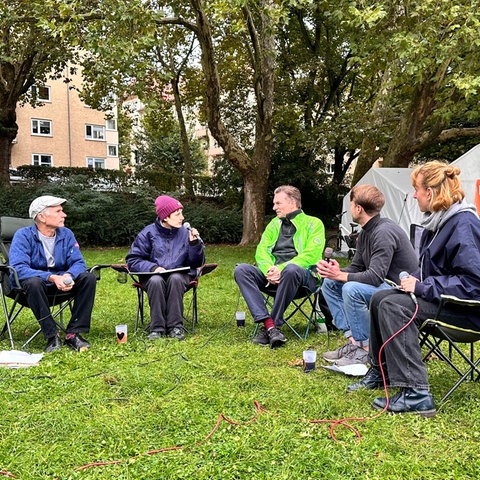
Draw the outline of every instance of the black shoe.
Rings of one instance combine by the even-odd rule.
[[[152,341],[155,340],[166,337],[165,332],[161,331],[152,331],[147,335],[147,339]]]
[[[269,339],[270,348],[274,349],[282,346],[286,343],[287,339],[280,330],[274,327],[270,329],[267,332]]]
[[[80,334],[76,333],[72,338],[66,339],[64,343],[70,348],[77,351],[81,352],[86,351],[90,349],[90,345]]]
[[[262,326],[258,331],[257,335],[252,339],[252,343],[264,346],[269,345],[270,341],[266,328]]]
[[[402,388],[398,393],[391,398],[389,400],[387,411],[394,413],[416,413],[424,417],[432,417],[436,415],[436,410],[434,404],[433,398],[429,391],[425,390],[410,388]],[[373,408],[379,410],[383,410],[387,403],[386,398],[376,398],[372,404]]]
[[[363,379],[358,382],[352,384],[347,387],[347,392],[351,393],[360,389],[374,389],[383,387],[383,381],[381,373],[380,368],[376,366],[371,366],[363,378]],[[388,385],[388,378],[387,383]]]
[[[177,340],[181,341],[185,340],[185,337],[183,333],[183,329],[179,327],[175,327],[170,331],[168,335],[169,337],[179,339]]]
[[[60,338],[58,334],[55,335],[55,336],[48,338],[47,343],[45,350],[45,352],[49,353],[59,349],[63,346],[62,345]]]

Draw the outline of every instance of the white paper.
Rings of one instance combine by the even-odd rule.
[[[369,368],[364,364],[356,364],[344,366],[339,366],[332,364],[334,365],[323,365],[324,368],[351,376],[365,376]]]
[[[32,354],[27,352],[16,350],[7,350],[3,351],[0,351],[0,366],[12,368],[19,368],[32,366],[36,366],[43,357],[44,353]]]

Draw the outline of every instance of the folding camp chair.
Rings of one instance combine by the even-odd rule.
[[[191,333],[193,333],[198,322],[198,300],[197,293],[200,277],[205,275],[213,271],[217,268],[218,264],[214,263],[206,264],[197,269],[197,276],[191,280],[187,287],[186,292],[191,291],[192,293],[192,297],[188,308],[186,312],[184,312],[184,320],[191,323]],[[143,284],[141,283],[139,275],[134,272],[129,272],[127,265],[112,265],[111,267],[119,273],[130,277],[133,280],[132,287],[136,289],[137,295],[137,307],[135,325],[135,331],[141,326],[144,329],[148,328],[145,322],[145,298],[146,290]]]
[[[316,329],[320,332],[327,332],[326,317],[329,313],[328,309],[321,293],[321,285],[318,285],[314,291],[313,291],[302,285],[298,290],[288,309],[284,318],[285,325],[300,339],[305,340],[308,336],[311,327]],[[297,313],[304,317],[307,321],[305,331],[302,336],[292,324],[291,320]],[[267,290],[263,293],[266,305],[270,308],[272,307],[276,292],[276,289]],[[255,335],[260,324],[257,324],[254,333]]]
[[[3,216],[0,219],[0,294],[5,322],[0,334],[1,341],[7,332],[11,347],[15,348],[14,337],[12,331],[12,325],[24,308],[29,308],[27,299],[22,288],[12,286],[10,282],[10,274],[13,274],[16,285],[20,285],[17,273],[13,267],[9,265],[9,252],[11,242],[16,231],[19,229],[33,224],[33,220],[22,218]],[[67,308],[71,308],[74,297],[69,293],[59,293],[49,298],[50,307],[52,308],[52,316],[59,328],[64,330],[63,323],[63,313]],[[27,347],[40,333],[41,329],[37,328],[34,334],[25,341],[21,347],[23,349]],[[100,269],[111,265],[96,265],[88,270],[94,273],[99,280],[100,278]],[[13,301],[9,307],[7,298]]]
[[[420,345],[428,350],[423,358],[425,360],[434,355],[444,361],[458,374],[460,378],[449,391],[445,394],[441,400],[443,403],[465,380],[478,381],[480,377],[480,356],[475,358],[474,343],[480,340],[480,330],[470,330],[450,325],[436,318],[434,319],[428,319],[420,326]],[[464,309],[473,307],[480,311],[480,301],[476,300],[463,300],[453,296],[442,295],[442,299],[437,312],[436,317],[438,317],[445,305],[451,303],[461,306]],[[469,351],[467,355],[458,344],[469,344]],[[441,348],[444,343],[448,346],[448,353],[445,353]]]

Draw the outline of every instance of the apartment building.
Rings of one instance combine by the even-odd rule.
[[[117,120],[116,106],[109,112],[96,110],[83,103],[78,94],[82,81],[81,74],[68,75],[69,83],[65,83],[65,78],[49,80],[45,86],[32,86],[32,93],[41,101],[41,105],[34,108],[30,105],[17,106],[17,114],[18,134],[12,145],[11,167],[15,168],[21,165],[31,165],[61,167],[86,167],[96,169],[119,169]]]

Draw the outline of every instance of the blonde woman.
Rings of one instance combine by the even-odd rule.
[[[395,337],[385,345],[381,361],[388,380],[389,387],[399,388],[398,393],[390,398],[387,410],[396,413],[415,413],[428,417],[436,414],[433,398],[429,390],[426,366],[423,362],[418,337],[418,327],[428,318],[435,318],[441,294],[453,295],[463,299],[479,298],[480,294],[480,223],[475,207],[466,202],[459,178],[460,171],[458,167],[433,160],[412,170],[411,178],[419,208],[425,214],[422,223],[424,230],[420,244],[419,259],[419,268],[399,281],[401,290],[382,291],[375,294],[370,305],[370,355],[371,367],[362,380],[348,387],[349,392],[364,388],[371,389],[383,387],[378,355],[381,347],[391,336]],[[442,310],[440,318],[443,322],[465,328],[480,330],[480,312],[464,311],[453,306]],[[376,409],[385,409],[386,398],[376,398],[372,405]],[[414,314],[418,302],[418,311],[414,321],[405,329],[397,334],[410,320]]]

